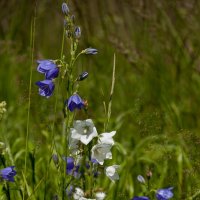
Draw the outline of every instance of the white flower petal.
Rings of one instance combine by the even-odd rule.
[[[116,131],[113,131],[109,133],[103,133],[99,135],[99,138],[98,143],[102,143],[114,145],[114,141],[112,137],[116,134]]]
[[[104,199],[106,196],[107,195],[103,192],[98,192],[95,194],[96,200],[104,200]]]
[[[89,119],[82,121],[78,120],[74,122],[74,128],[72,128],[70,129],[71,135],[72,138],[75,139],[80,140],[83,144],[87,145],[93,138],[98,136],[98,134],[96,128],[95,128],[93,123],[91,119]]]
[[[92,156],[91,154],[92,159],[96,159],[99,164],[102,165],[103,165],[105,159],[111,159],[112,157],[111,151],[110,151],[112,147],[112,145],[106,144],[97,144],[94,146],[93,147],[91,151],[92,152]]]

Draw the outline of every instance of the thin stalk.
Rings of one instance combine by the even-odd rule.
[[[27,118],[26,133],[26,140],[25,155],[24,172],[25,178],[26,176],[27,165],[27,161],[28,143],[29,133],[30,115],[30,111],[31,99],[32,81],[32,71],[34,56],[35,40],[35,36],[36,18],[37,4],[37,0],[35,1],[35,5],[34,16],[31,22],[30,40],[31,53],[30,51],[31,57],[30,73],[29,82],[29,87],[28,104]],[[23,196],[23,200],[25,199],[25,184],[24,182]]]
[[[116,61],[116,57],[114,53],[113,67],[112,80],[110,95],[108,104],[107,115],[107,120],[105,124],[104,131],[106,131],[108,127],[111,115],[112,102],[112,98],[114,90],[115,82],[115,77]]]

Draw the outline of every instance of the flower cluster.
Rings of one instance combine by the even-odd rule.
[[[112,159],[112,154],[111,149],[115,142],[114,143],[113,137],[116,133],[116,131],[109,132],[103,133],[98,135],[96,128],[92,120],[90,118],[85,120],[78,120],[74,121],[73,128],[70,129],[69,142],[69,148],[71,156],[67,157],[63,157],[67,164],[66,171],[67,175],[72,175],[75,179],[80,178],[88,172],[87,176],[97,177],[100,173],[98,170],[98,165],[102,167],[106,159]],[[104,167],[104,172],[107,177],[113,182],[119,179],[118,170],[120,165],[114,165],[110,166]],[[85,149],[89,150],[88,156],[82,153]],[[103,197],[99,197],[99,199],[103,199]],[[75,192],[75,196],[77,195]]]
[[[59,73],[59,69],[55,63],[51,60],[38,60],[37,63],[39,64],[37,68],[37,71],[45,75],[45,80],[36,82],[36,85],[39,86],[39,94],[48,98],[52,95],[55,87],[54,81],[53,81],[57,76],[58,78]]]
[[[11,166],[0,170],[0,178],[2,179],[10,182],[14,182],[14,176],[16,175],[16,171],[14,170],[15,166]]]

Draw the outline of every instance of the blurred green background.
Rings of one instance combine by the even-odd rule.
[[[91,0],[74,0],[69,2],[71,12],[75,14],[76,22],[82,28],[82,33],[79,50],[89,47],[97,48],[100,52],[94,56],[82,56],[77,63],[78,72],[85,70],[89,72],[89,77],[81,84],[80,95],[89,101],[89,117],[93,119],[100,133],[103,129],[103,123],[106,117],[103,106],[103,102],[108,102],[111,84],[113,59],[114,52],[116,56],[116,81],[112,105],[112,113],[109,130],[118,130],[115,139],[119,144],[114,150],[114,159],[116,164],[121,164],[120,181],[114,185],[110,186],[109,181],[102,182],[104,188],[109,188],[110,199],[129,199],[135,195],[140,195],[144,189],[137,181],[138,173],[145,177],[148,170],[152,172],[151,184],[152,188],[160,188],[174,185],[175,199],[200,199],[200,130],[200,120],[198,116],[200,112],[200,36],[200,1],[194,0],[150,0]],[[34,60],[41,59],[55,59],[60,57],[63,27],[63,16],[61,10],[62,0],[40,0],[36,1],[19,0],[0,0],[0,101],[6,100],[8,112],[0,123],[0,140],[6,143],[10,149],[9,162],[14,162],[19,172],[24,162],[24,153],[27,118],[30,66],[33,74],[31,95],[30,118],[29,150],[36,158],[36,183],[41,179],[48,157],[44,156],[48,150],[50,125],[55,119],[56,135],[62,131],[61,123],[63,98],[68,98],[63,94],[59,94],[58,112],[54,113],[55,95],[48,100],[38,95],[38,89],[34,83],[43,78],[36,70],[37,64],[31,65],[31,25],[36,7],[36,17],[34,51]],[[41,199],[43,189],[38,189],[38,199]],[[49,196],[54,195],[56,191],[49,191]],[[65,52],[69,52],[68,46],[65,44]],[[52,179],[49,184],[55,184]]]

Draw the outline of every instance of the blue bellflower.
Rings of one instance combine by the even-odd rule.
[[[54,90],[55,86],[52,80],[42,80],[44,81],[40,81],[36,82],[36,85],[39,86],[39,94],[42,96],[49,98],[52,94]]]
[[[68,109],[72,112],[76,109],[81,109],[85,106],[84,102],[78,94],[75,94],[71,96],[68,100],[67,105]]]
[[[137,196],[132,199],[133,200],[149,200],[149,198],[144,196],[140,196],[140,197]]]
[[[156,195],[157,200],[167,200],[173,197],[173,191],[172,193],[173,187],[168,187],[170,188],[161,189],[157,190]]]
[[[53,79],[57,77],[58,77],[59,72],[59,68],[57,66],[53,61],[49,60],[38,60],[37,63],[39,64],[37,68],[37,71],[41,73],[44,73],[47,80],[48,79]]]
[[[1,177],[5,180],[12,182],[14,182],[14,176],[16,175],[16,171],[14,169],[15,166],[12,166],[5,168],[1,170],[0,171],[0,177]]]

